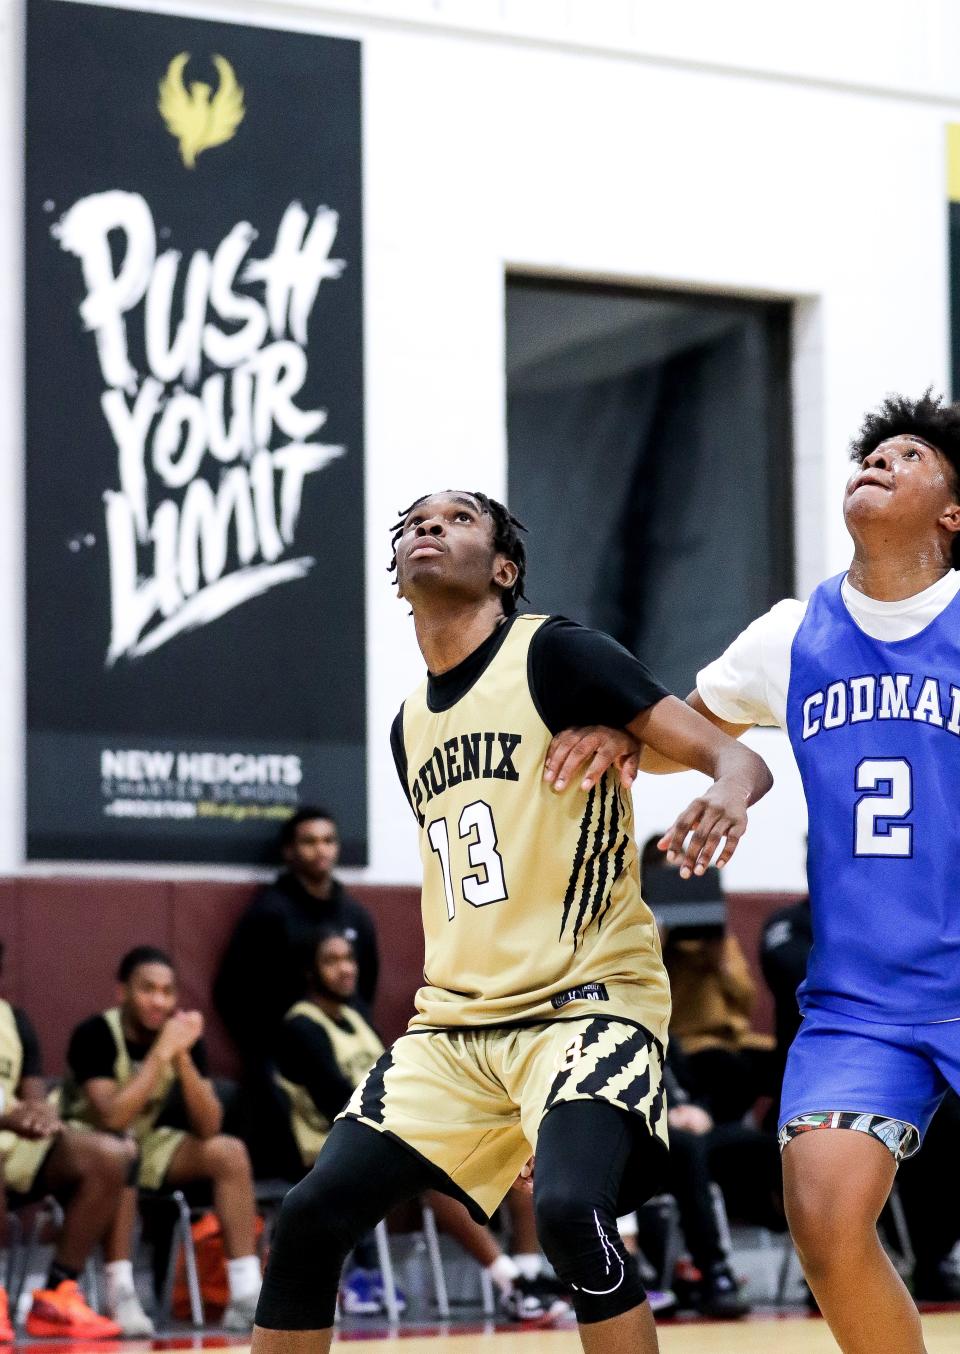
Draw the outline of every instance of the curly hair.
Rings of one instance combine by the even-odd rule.
[[[504,614],[508,616],[516,613],[519,600],[527,600],[524,590],[526,571],[526,551],[520,533],[528,530],[503,504],[480,491],[458,491],[448,490],[447,492],[466,492],[477,501],[483,513],[491,518],[493,525],[493,545],[495,552],[503,554],[517,566],[517,579],[511,587],[500,590]],[[390,528],[392,553],[387,572],[396,578],[397,564],[396,546],[403,532],[406,519],[413,509],[432,495],[423,495],[412,502],[407,508],[400,511],[398,519]]]
[[[899,435],[914,435],[936,448],[951,464],[960,482],[960,404],[945,404],[944,397],[933,394],[931,386],[918,399],[912,400],[900,394],[889,394],[878,409],[866,415],[858,435],[850,444],[851,459],[860,462],[883,442]]]
[[[934,394],[931,385],[916,401],[896,393],[888,395],[878,409],[867,414],[857,436],[850,444],[851,459],[860,463],[886,440],[901,435],[912,435],[932,445],[949,462],[954,474],[954,491],[960,493],[960,404],[947,404],[943,396]],[[953,543],[953,566],[960,569],[960,536]]]

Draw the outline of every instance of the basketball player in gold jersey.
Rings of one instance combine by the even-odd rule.
[[[622,727],[664,755],[709,774],[714,783],[682,817],[684,867],[702,870],[717,850],[728,860],[746,826],[747,808],[772,782],[765,763],[668,694],[636,659],[607,637],[559,619],[516,614],[526,566],[519,526],[503,506],[479,493],[447,491],[418,499],[397,524],[393,540],[399,594],[411,607],[428,677],[402,708],[392,734],[395,759],[421,834],[426,977],[408,1031],[374,1066],[336,1122],[311,1174],[286,1197],[257,1314],[252,1354],[324,1354],[329,1349],[340,1266],[354,1243],[392,1207],[432,1186],[461,1200],[478,1220],[487,1220],[536,1149],[535,1207],[540,1241],[559,1277],[572,1288],[583,1347],[590,1354],[656,1354],[657,1340],[649,1305],[616,1231],[618,1203],[626,1178],[634,1202],[659,1189],[667,1130],[661,1072],[670,1002],[653,919],[640,896],[631,800],[610,772],[586,793],[581,785],[550,786],[542,771],[551,736],[570,724]]]

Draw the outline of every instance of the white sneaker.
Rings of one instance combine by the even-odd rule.
[[[231,1299],[224,1312],[221,1325],[224,1330],[243,1332],[251,1330],[254,1324],[259,1292],[241,1298]]]
[[[155,1333],[154,1323],[141,1304],[139,1298],[132,1288],[118,1294],[116,1300],[111,1306],[110,1315],[120,1325],[123,1336],[134,1337],[152,1337]]]

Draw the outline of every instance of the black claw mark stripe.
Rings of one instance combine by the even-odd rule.
[[[562,939],[576,890],[576,883],[583,862],[589,835],[589,828],[596,796],[596,787],[592,787],[589,793],[581,823],[578,842],[564,899],[560,931],[560,938]]]
[[[544,1113],[553,1105],[557,1097],[567,1084],[581,1069],[580,1058],[571,1067],[561,1070],[556,1076],[544,1106]],[[597,1019],[590,1022],[583,1034],[581,1046],[581,1057],[591,1047],[598,1042],[602,1035],[609,1028],[608,1021]]]
[[[599,930],[611,905],[613,888],[623,869],[629,838],[622,826],[626,811],[619,784],[609,774],[605,774],[589,794],[580,829],[580,833],[564,901],[560,932],[562,939],[575,901],[577,905],[572,931],[574,947],[580,943],[586,930],[596,921]],[[596,824],[591,832],[595,805],[597,812]],[[587,850],[592,835],[592,850]]]
[[[638,1110],[643,1099],[650,1092],[650,1068],[649,1061],[627,1086],[617,1095],[617,1099],[629,1108]]]
[[[601,908],[605,902],[608,909],[613,883],[620,871],[615,871],[611,881],[611,890],[607,890],[607,879],[610,862],[610,855],[615,843],[620,842],[620,819],[622,807],[618,788],[615,784],[610,799],[610,821],[607,837],[607,843],[599,857],[597,876],[597,886],[591,906],[587,928],[597,919]],[[627,842],[623,839],[624,850]]]
[[[600,1059],[594,1070],[578,1087],[578,1093],[589,1096],[596,1095],[607,1089],[608,1083],[627,1068],[636,1056],[650,1047],[650,1037],[644,1030],[634,1029],[626,1042],[620,1042],[611,1052]]]
[[[587,860],[580,895],[578,911],[573,930],[574,945],[581,939],[581,931],[584,919],[593,894],[595,869],[604,847],[606,836],[607,808],[609,796],[608,776],[605,772],[599,783],[600,795],[597,823],[593,836],[593,848]]]
[[[597,929],[601,928],[612,902],[613,886],[622,873],[626,851],[629,843],[628,835],[622,833],[618,842],[614,858],[611,885],[604,902],[598,913],[597,922]]]
[[[661,1081],[654,1096],[648,1111],[647,1116],[650,1127],[654,1128],[662,1116],[665,1110],[665,1088],[663,1082]]]
[[[380,1124],[384,1122],[385,1075],[393,1064],[393,1053],[388,1050],[380,1058],[370,1072],[364,1084],[359,1113],[361,1117]]]

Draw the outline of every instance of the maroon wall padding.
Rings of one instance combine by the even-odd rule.
[[[136,944],[152,944],[168,950],[172,947],[172,884],[166,882],[58,878],[50,879],[24,878],[19,884],[19,950],[16,983],[5,975],[4,990],[15,1004],[23,1006],[37,1028],[44,1054],[45,1072],[61,1076],[70,1032],[81,1020],[115,1002],[114,975],[119,958]],[[7,935],[6,916],[0,918],[0,939]]]
[[[24,1007],[35,1024],[42,1043],[47,1074],[62,1075],[69,1033],[79,1021],[114,1002],[114,973],[121,954],[136,944],[155,944],[171,952],[177,964],[184,1005],[204,1011],[212,1072],[235,1076],[239,1066],[226,1034],[212,1009],[210,989],[223,949],[236,921],[256,892],[256,885],[191,881],[162,881],[30,876],[0,879],[0,939],[6,943],[2,991],[15,1004]],[[350,885],[350,891],[370,909],[377,927],[382,962],[375,1016],[378,1027],[388,1043],[401,1032],[413,1008],[413,996],[422,979],[423,952],[417,887]],[[754,1025],[763,1031],[772,1029],[772,1008],[756,959],[759,934],[767,914],[795,899],[784,894],[729,894],[730,923],[741,942],[758,984],[758,1005]]]

